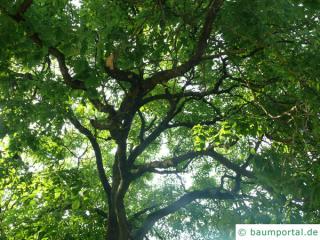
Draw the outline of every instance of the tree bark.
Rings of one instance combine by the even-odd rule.
[[[109,214],[107,226],[107,233],[106,240],[127,240],[131,239],[130,236],[130,232],[129,227],[127,221],[123,200],[121,201],[113,202],[113,201],[109,203]]]
[[[112,174],[112,187],[110,201],[108,201],[109,205],[109,213],[107,235],[107,240],[126,240],[130,239],[130,230],[128,220],[126,214],[124,203],[125,194],[128,190],[129,184],[129,177],[128,170],[126,166],[126,141],[121,141],[121,137],[117,140],[118,147],[117,151],[115,155],[115,161],[113,165]]]
[[[114,178],[115,181],[113,186],[111,195],[111,199],[108,203],[109,207],[109,213],[107,227],[107,235],[106,240],[126,240],[130,239],[130,230],[128,220],[126,214],[124,203],[124,198],[126,191],[127,193],[128,185],[125,180],[124,182],[117,174],[118,177]]]

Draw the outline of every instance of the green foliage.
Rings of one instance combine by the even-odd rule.
[[[235,223],[318,223],[320,218],[320,167],[319,163],[320,121],[319,115],[320,99],[320,46],[319,1],[307,0],[226,0],[214,22],[211,34],[206,40],[208,44],[199,60],[192,59],[198,46],[210,1],[178,0],[115,1],[95,0],[67,1],[35,0],[20,16],[16,14],[24,0],[0,2],[0,239],[105,239],[108,205],[96,168],[96,160],[90,139],[78,132],[70,123],[71,110],[81,125],[91,132],[101,150],[107,180],[115,184],[117,153],[122,142],[113,136],[126,136],[124,154],[125,158],[146,141],[150,141],[131,167],[130,178],[140,166],[177,157],[191,151],[197,153],[212,150],[229,160],[241,169],[252,172],[255,177],[241,176],[241,185],[237,181],[238,173],[212,156],[200,155],[169,167],[156,168],[132,180],[124,197],[125,210],[132,230],[142,226],[149,213],[160,210],[178,200],[183,194],[204,189],[218,189],[236,196],[233,200],[199,199],[160,219],[147,235],[157,239],[182,239],[188,235],[191,239],[233,239]],[[196,64],[178,76],[165,81],[159,81],[152,89],[134,87],[150,85],[159,71],[177,68],[190,60]],[[114,65],[119,70],[126,70],[120,80],[106,70],[105,60],[111,53],[115,56]],[[96,103],[111,104],[120,114],[115,117]],[[94,121],[104,124],[112,122],[112,126],[95,127]],[[135,219],[130,219],[145,208],[151,208]],[[147,138],[159,130],[156,139]],[[123,104],[125,98],[131,105]],[[138,76],[140,81],[131,80]],[[129,112],[136,107],[137,111]]]

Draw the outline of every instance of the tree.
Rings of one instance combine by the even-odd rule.
[[[187,234],[193,239],[229,238],[235,223],[280,223],[317,222],[319,218],[319,102],[319,1],[296,0],[178,1],[169,0],[147,1],[71,1],[23,0],[10,2],[2,1],[0,5],[1,51],[0,75],[1,79],[1,131],[2,145],[0,167],[1,184],[0,227],[1,239],[101,239],[116,240],[139,239],[181,239]]]

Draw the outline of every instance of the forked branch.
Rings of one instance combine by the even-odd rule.
[[[100,180],[103,186],[104,190],[109,198],[111,197],[111,185],[110,185],[105,172],[103,164],[103,160],[101,150],[99,145],[96,139],[89,129],[83,126],[73,114],[74,113],[70,113],[69,115],[69,119],[70,121],[79,132],[86,136],[89,140],[93,148],[95,155],[97,168]]]
[[[33,0],[25,0],[20,6],[18,10],[14,16],[13,16],[18,22],[23,20],[23,15],[29,8],[32,4]]]
[[[195,159],[195,158],[204,156],[208,156],[214,159],[219,163],[228,169],[229,169],[240,175],[245,176],[250,178],[254,178],[254,174],[242,167],[234,163],[230,160],[221,154],[220,154],[212,149],[207,149],[200,151],[191,151],[181,155],[169,158],[159,161],[155,161],[141,165],[136,165],[132,172],[135,177],[139,177],[146,173],[151,172],[155,172],[159,169],[165,169],[177,167],[178,165],[187,161],[191,159]]]
[[[145,90],[148,91],[154,88],[158,84],[166,82],[171,79],[181,76],[200,63],[208,43],[208,40],[212,31],[214,20],[215,20],[222,5],[225,0],[211,0],[206,16],[201,32],[200,36],[193,54],[189,59],[189,60],[177,67],[167,70],[161,71],[156,73],[147,80],[144,85]]]
[[[216,188],[210,188],[202,190],[194,191],[187,193],[178,199],[167,206],[151,213],[148,216],[142,225],[137,231],[134,239],[142,240],[145,236],[152,228],[157,221],[166,216],[176,212],[187,205],[194,201],[198,199],[212,199],[227,200],[234,199],[236,196],[230,192],[223,192]]]
[[[49,45],[48,49],[48,53],[52,56],[56,58],[58,62],[59,68],[65,84],[73,89],[78,89],[86,91],[87,87],[85,86],[84,82],[71,76],[70,72],[66,63],[65,55],[57,48]],[[23,21],[26,21],[23,15],[30,7],[32,3],[32,0],[25,0],[20,6],[15,14],[11,14],[4,10],[3,11],[5,14],[16,22],[19,23]],[[97,109],[98,110],[104,112],[108,112],[110,115],[115,113],[113,106],[107,103],[103,103],[98,100],[98,98],[90,99],[90,100]],[[28,35],[32,42],[41,48],[44,47],[43,41],[37,32],[27,32]],[[95,89],[91,89],[92,91],[96,91]],[[95,95],[98,95],[97,91]]]

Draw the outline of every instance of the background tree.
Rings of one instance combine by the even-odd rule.
[[[1,1],[0,8],[1,50],[0,79],[1,138],[0,181],[0,227],[1,239],[107,239],[111,240],[144,239],[231,239],[235,223],[310,223],[319,221],[319,95],[319,5],[317,1],[270,0],[152,1],[109,1],[25,0],[21,1]]]

